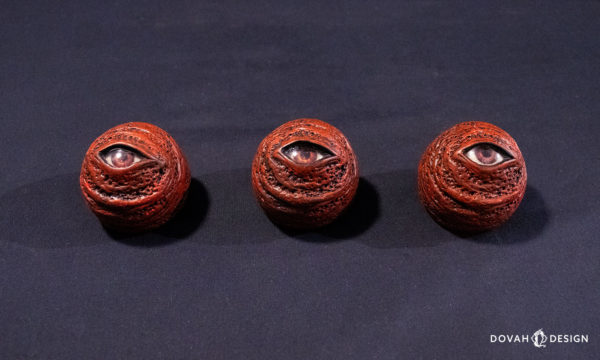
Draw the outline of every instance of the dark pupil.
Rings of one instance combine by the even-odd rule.
[[[130,166],[134,160],[134,156],[130,151],[118,148],[112,150],[108,153],[108,157],[109,157],[114,167],[122,168]]]

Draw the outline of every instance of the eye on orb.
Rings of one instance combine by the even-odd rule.
[[[286,146],[280,151],[289,159],[298,164],[305,165],[311,164],[320,161],[320,160],[334,156],[333,153],[324,147],[308,141],[297,141]]]
[[[127,168],[138,162],[142,160],[143,156],[137,152],[133,150],[123,146],[114,146],[102,151],[100,154],[100,156],[105,163],[114,168]]]
[[[488,166],[493,166],[509,160],[513,158],[506,151],[495,145],[487,143],[478,143],[466,149],[464,153],[467,158],[475,163],[479,165]]]

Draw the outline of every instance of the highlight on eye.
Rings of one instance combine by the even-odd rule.
[[[465,156],[470,160],[479,165],[488,166],[493,166],[514,158],[504,150],[499,147],[492,144],[486,143],[479,143],[472,146],[465,150]]]
[[[298,164],[307,165],[314,163],[326,158],[334,156],[332,152],[324,147],[307,141],[297,141],[282,148],[281,152],[289,159]]]
[[[100,155],[104,162],[110,166],[116,168],[127,168],[141,161],[143,157],[138,153],[126,147],[120,146],[116,146],[107,149],[101,152]]]

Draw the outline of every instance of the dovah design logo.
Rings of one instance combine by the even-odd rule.
[[[539,347],[537,348],[546,347],[545,342],[546,344],[547,338],[542,329],[539,329],[533,334],[532,339],[534,346]]]
[[[589,334],[552,334],[546,335],[541,327],[531,335],[525,334],[521,335],[517,334],[498,334],[500,335],[492,334],[490,336],[490,343],[526,343],[530,342],[537,348],[546,348],[546,344],[561,343],[589,343]]]

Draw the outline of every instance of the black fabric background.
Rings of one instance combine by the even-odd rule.
[[[1,85],[0,202],[0,358],[7,359],[211,359],[598,358],[600,350],[599,229],[600,2],[592,1],[419,2],[394,0],[385,2],[205,1],[172,2],[94,1],[46,2],[13,1],[2,5],[0,16]],[[107,234],[84,205],[77,182],[81,160],[91,141],[110,127],[126,121],[150,121],[171,133],[186,153],[194,176],[190,202],[174,223],[154,233],[129,239]],[[529,181],[524,201],[512,219],[497,231],[463,239],[444,230],[431,220],[416,199],[416,168],[421,153],[439,132],[464,120],[487,120],[505,129],[516,139],[526,159]],[[281,123],[300,117],[317,117],[344,131],[359,158],[362,179],[357,199],[347,216],[330,228],[316,233],[285,233],[269,222],[254,201],[249,182],[251,160],[260,140]],[[531,334],[541,327],[548,334],[589,334],[589,344],[550,344],[543,350],[529,344],[490,344],[490,334]]]

